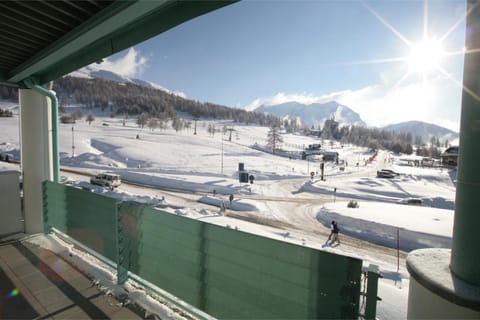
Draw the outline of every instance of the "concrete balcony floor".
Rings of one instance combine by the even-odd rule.
[[[72,265],[54,253],[25,241],[17,240],[12,242],[4,243],[0,242],[0,319],[143,319],[146,313],[136,305],[122,306],[114,297],[106,295],[97,288],[90,279]]]

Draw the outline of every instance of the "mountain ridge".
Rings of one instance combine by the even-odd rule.
[[[80,78],[98,78],[106,80],[114,81],[120,83],[131,83],[150,88],[161,90],[167,93],[172,94],[179,96],[183,98],[187,98],[186,94],[182,92],[174,91],[168,89],[156,83],[131,77],[124,76],[119,74],[112,71],[96,68],[90,65],[73,72],[68,75],[70,76]]]
[[[333,119],[343,125],[353,125],[357,126],[368,127],[362,119],[360,114],[354,111],[349,107],[334,100],[323,103],[313,103],[307,104],[294,101],[271,105],[264,104],[252,110],[256,112],[268,113],[279,118],[292,120],[296,122],[300,122],[307,127],[315,127],[322,126],[326,120]],[[428,142],[433,135],[441,139],[450,141],[458,139],[459,133],[437,125],[416,120],[411,120],[380,127],[379,129],[388,131],[401,132],[410,132],[413,137],[420,136],[424,142]],[[186,98],[185,94],[181,92],[175,92],[155,83],[135,78],[123,76],[114,72],[98,68],[91,65],[78,70],[68,75],[79,78],[96,78],[113,81],[120,83],[130,83],[153,89],[157,89],[179,97]]]
[[[349,125],[366,126],[366,123],[361,119],[360,115],[347,106],[341,104],[333,100],[325,103],[317,103],[305,104],[294,101],[273,105],[262,105],[254,110],[258,112],[265,112],[286,119],[295,120],[299,120],[307,127],[323,125],[325,120],[334,118],[338,122],[345,125]]]
[[[403,122],[389,125],[379,128],[386,131],[401,132],[407,132],[411,133],[413,137],[418,136],[422,138],[423,142],[429,142],[430,138],[434,136],[440,139],[445,140],[453,141],[459,138],[459,133],[441,126],[417,120],[412,120]]]

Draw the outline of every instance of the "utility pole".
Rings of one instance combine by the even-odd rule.
[[[75,153],[74,135],[74,123],[72,123],[72,158],[74,157]]]
[[[221,172],[223,175],[223,153],[224,155],[223,146],[223,134],[221,137]]]
[[[227,129],[229,132],[229,141],[231,142],[232,135],[232,131],[236,131],[235,130],[234,128],[229,128]]]
[[[197,122],[198,118],[196,117],[192,120],[194,120],[194,135],[198,134],[197,133],[196,128],[197,130]]]

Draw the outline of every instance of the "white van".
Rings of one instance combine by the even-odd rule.
[[[101,173],[90,179],[90,183],[93,184],[108,187],[113,187],[111,188],[117,187],[121,185],[121,180],[120,175],[112,173]]]

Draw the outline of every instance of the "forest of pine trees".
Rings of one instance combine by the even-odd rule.
[[[417,136],[413,138],[411,133],[407,132],[395,132],[373,128],[368,128],[357,126],[346,126],[340,127],[337,122],[327,120],[321,132],[321,138],[335,140],[345,144],[347,143],[359,146],[367,147],[372,150],[385,149],[397,153],[412,154],[416,149],[416,155],[427,157],[439,158],[442,147],[448,147],[448,141],[444,141],[443,145],[437,137],[432,137],[428,146],[423,142],[421,138]]]
[[[138,116],[142,114],[161,119],[175,119],[178,111],[188,113],[194,117],[217,119],[227,119],[243,123],[252,123],[265,126],[281,122],[278,118],[271,115],[232,108],[207,102],[203,103],[185,98],[157,89],[129,83],[122,84],[112,81],[100,79],[84,79],[67,76],[55,81],[53,89],[57,94],[60,104],[77,103],[82,104],[89,108],[98,108],[109,111],[114,115],[121,115]]]

